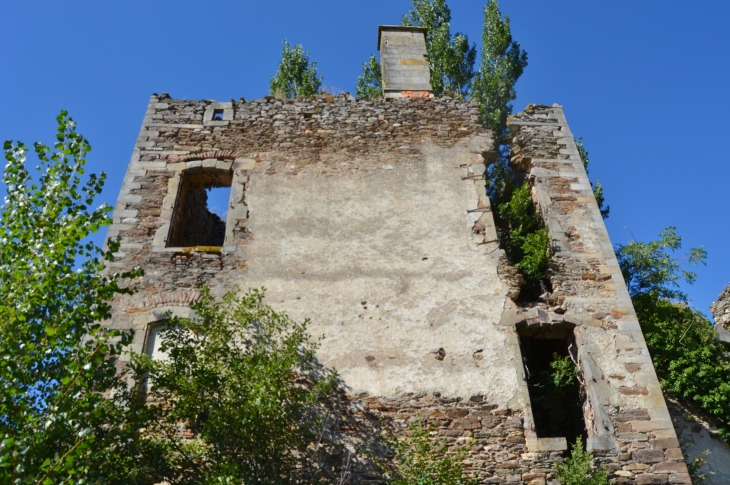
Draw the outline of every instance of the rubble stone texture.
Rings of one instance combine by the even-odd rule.
[[[719,296],[717,300],[711,305],[710,310],[714,316],[715,324],[727,328],[730,323],[730,285],[728,285]]]
[[[573,330],[587,397],[584,413],[589,446],[619,484],[691,483],[672,423],[636,317],[582,163],[560,106],[532,106],[512,119],[513,163],[525,174],[552,239],[553,252],[550,274],[553,291],[547,303],[516,304],[518,279],[500,248],[485,185],[486,164],[494,158],[491,133],[480,125],[477,106],[447,98],[368,100],[326,95],[284,101],[268,98],[247,102],[186,101],[152,95],[107,235],[122,240],[112,271],[142,267],[146,274],[133,283],[138,292],[116,299],[111,327],[136,329],[134,350],[148,349],[149,330],[170,311],[179,316],[192,316],[189,306],[205,284],[218,296],[233,288],[266,287],[267,303],[299,320],[311,318],[310,334],[325,337],[317,355],[323,365],[337,369],[346,384],[339,402],[337,434],[348,450],[333,467],[367,463],[381,422],[397,431],[418,415],[437,427],[439,435],[454,445],[470,445],[466,469],[483,483],[546,484],[554,477],[554,463],[565,455],[565,439],[536,436],[518,335],[526,329],[560,328]],[[194,234],[177,240],[174,231],[181,220],[195,217],[183,206],[202,203],[185,196],[187,178],[232,186],[222,244],[196,244]],[[379,483],[372,473],[351,465],[349,479],[354,483]],[[190,220],[185,230],[207,231],[201,222]]]

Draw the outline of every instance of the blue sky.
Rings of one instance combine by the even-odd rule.
[[[728,226],[730,157],[724,147],[730,131],[730,65],[728,61],[730,1],[587,1],[501,0],[500,7],[511,19],[514,36],[529,53],[529,65],[517,86],[516,111],[530,103],[563,104],[572,132],[583,137],[591,159],[591,179],[601,179],[612,212],[607,224],[613,243],[626,243],[633,235],[640,240],[654,239],[664,227],[676,225],[687,247],[703,244],[709,254],[707,267],[699,267],[697,284],[687,289],[694,305],[704,312],[730,280],[730,230]],[[283,38],[305,45],[329,87],[352,92],[364,61],[376,51],[377,25],[398,23],[411,4],[410,0],[219,1],[153,0],[43,2],[28,0],[3,3],[0,33],[0,138],[52,142],[56,115],[67,108],[94,149],[90,157],[90,171],[106,171],[109,177],[103,200],[114,203],[151,93],[169,92],[175,98],[227,100],[241,96],[251,100],[267,94],[269,78],[277,68]],[[483,1],[451,0],[452,31],[463,31],[479,46]]]

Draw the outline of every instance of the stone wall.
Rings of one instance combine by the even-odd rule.
[[[730,343],[730,330],[727,329],[730,324],[730,285],[728,285],[719,296],[717,300],[711,304],[710,310],[714,317],[715,327],[718,339],[726,343]]]
[[[121,238],[121,248],[110,268],[119,272],[140,265],[146,273],[132,283],[137,293],[116,299],[111,326],[136,329],[134,350],[143,351],[148,329],[169,310],[184,317],[203,284],[219,295],[234,288],[267,287],[267,302],[298,320],[311,317],[310,333],[324,338],[317,356],[323,365],[336,368],[344,381],[340,423],[334,431],[363,468],[350,470],[354,482],[376,483],[364,454],[382,422],[400,433],[406,423],[420,416],[433,423],[452,446],[469,446],[468,468],[483,483],[546,484],[566,442],[536,435],[518,335],[525,328],[564,326],[574,331],[577,354],[586,384],[585,418],[590,447],[621,484],[689,483],[667,409],[607,235],[560,107],[534,107],[512,119],[510,127],[515,135],[513,161],[527,179],[553,241],[554,256],[551,265],[552,295],[545,301],[515,304],[520,279],[501,251],[485,187],[486,164],[494,158],[491,134],[480,125],[477,106],[447,98],[399,99],[386,102],[325,95],[282,102],[271,98],[247,102],[183,101],[165,95],[152,96],[107,236]],[[170,229],[186,217],[179,201],[187,176],[221,176],[230,179],[231,193],[222,246],[173,246]],[[213,113],[222,111],[224,120],[213,120]]]
[[[574,324],[578,360],[586,386],[587,399],[584,408],[590,449],[603,450],[618,483],[690,483],[689,476],[647,347],[587,176],[561,107],[529,105],[527,109],[511,118],[508,124],[513,136],[511,162],[519,177],[531,184],[533,199],[550,234],[552,255],[549,272],[552,292],[543,303],[530,310],[520,308],[505,312],[504,325],[554,325],[562,320]]]

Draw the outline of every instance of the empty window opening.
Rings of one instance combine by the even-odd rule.
[[[214,109],[212,119],[214,121],[223,121],[224,111],[223,109]]]
[[[572,324],[529,327],[519,330],[520,343],[536,433],[539,438],[558,437],[565,437],[570,445],[580,436],[586,443],[587,435],[582,405],[585,400],[585,392],[579,381],[578,368],[575,364],[577,360],[577,351]]]
[[[162,340],[162,334],[167,327],[165,323],[162,322],[151,325],[148,331],[147,341],[145,351],[146,354],[156,360],[161,360],[163,361],[167,359],[167,354],[161,350]]]
[[[162,350],[163,333],[167,327],[167,323],[164,321],[151,323],[148,329],[144,352],[154,360],[164,361],[168,359],[167,353]],[[141,390],[145,393],[149,392],[153,384],[152,378],[146,374],[140,382]]]
[[[176,204],[174,210],[171,230],[167,245],[169,247],[216,246],[223,246],[225,235],[226,222],[232,178],[231,172],[226,170],[206,169],[192,169],[183,173]]]

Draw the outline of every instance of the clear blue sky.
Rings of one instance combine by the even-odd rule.
[[[676,225],[687,246],[704,245],[709,254],[708,266],[698,270],[698,282],[688,289],[694,305],[704,311],[730,280],[730,256],[727,185],[730,178],[730,156],[725,147],[730,133],[730,27],[730,2],[718,0],[697,2],[663,1],[589,1],[501,0],[500,7],[512,20],[513,35],[529,53],[529,65],[517,87],[516,111],[530,103],[563,104],[573,133],[583,136],[591,158],[591,178],[601,180],[612,212],[607,224],[613,243],[626,243],[632,235],[641,240],[654,239],[665,226]],[[106,171],[109,177],[103,199],[113,206],[151,93],[169,92],[173,97],[192,99],[254,99],[267,94],[269,78],[276,69],[283,39],[302,44],[317,62],[328,86],[352,92],[364,61],[376,50],[377,24],[398,24],[411,0],[214,1],[154,0],[40,2],[42,1],[3,1],[0,34],[0,138],[52,142],[58,110],[68,109],[94,147],[90,160],[90,171]],[[450,0],[453,31],[463,31],[480,46],[481,0]]]

